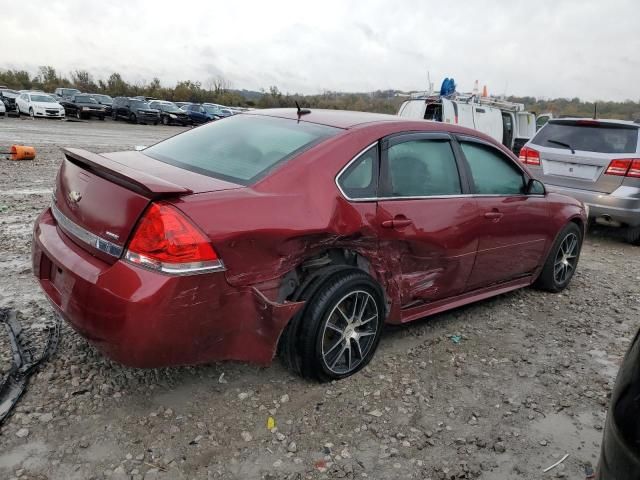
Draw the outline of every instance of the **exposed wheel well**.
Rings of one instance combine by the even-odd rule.
[[[580,231],[584,233],[584,225],[583,220],[577,217],[575,217],[571,219],[570,222],[575,223],[580,229]]]
[[[296,268],[285,275],[281,284],[278,296],[278,301],[282,302],[286,300],[296,300],[301,296],[305,287],[312,283],[316,283],[324,277],[329,276],[339,271],[351,268],[356,268],[362,270],[368,274],[371,274],[371,268],[369,260],[362,255],[353,250],[345,248],[332,248],[308,258],[299,264]]]

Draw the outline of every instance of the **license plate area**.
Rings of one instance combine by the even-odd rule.
[[[561,176],[586,180],[595,181],[599,174],[600,167],[593,165],[588,165],[575,163],[561,162],[549,160],[542,160],[542,165],[544,174],[547,175]]]

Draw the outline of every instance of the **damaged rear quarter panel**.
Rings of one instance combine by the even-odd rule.
[[[213,245],[225,264],[227,282],[234,287],[256,286],[269,300],[275,301],[280,279],[307,258],[331,248],[347,248],[357,252],[369,261],[372,275],[381,282],[388,295],[393,295],[394,288],[385,281],[392,276],[386,259],[380,253],[376,226],[376,202],[349,202],[343,198],[335,184],[336,175],[346,163],[368,145],[387,134],[398,130],[392,122],[371,128],[349,130],[313,148],[281,166],[269,176],[252,186],[235,190],[187,196],[176,202],[177,206],[198,224],[212,240]]]

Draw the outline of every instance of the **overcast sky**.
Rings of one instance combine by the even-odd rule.
[[[206,1],[154,1],[30,0],[19,2],[0,0],[5,5],[0,14],[0,68],[23,68],[35,73],[39,65],[51,65],[64,74],[76,69],[87,69],[98,79],[116,71],[131,82],[158,78],[167,86],[184,79],[206,81],[221,74],[236,88],[258,89],[276,85],[284,92],[317,93],[324,90],[365,91],[391,88],[405,90],[426,89],[428,71],[437,88],[444,76],[454,76],[461,92],[471,90],[475,79],[488,86],[490,93],[611,100],[640,99],[640,0],[432,1],[420,0],[304,1]]]

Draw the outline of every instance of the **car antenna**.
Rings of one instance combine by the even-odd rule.
[[[306,108],[304,109],[302,109],[299,105],[298,101],[295,101],[295,104],[297,108],[297,112],[298,116],[299,116],[311,113],[311,110]]]

